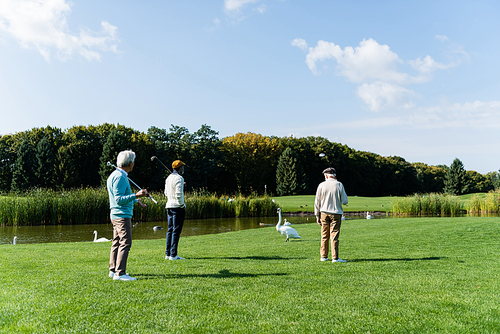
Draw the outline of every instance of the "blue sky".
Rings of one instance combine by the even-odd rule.
[[[244,131],[279,136],[321,136],[356,149],[388,156],[402,156],[408,161],[450,165],[454,158],[460,158],[467,169],[484,173],[500,170],[498,142],[500,126],[500,19],[500,1],[344,1],[241,0],[182,1],[0,0],[0,135],[48,125],[66,129],[76,125],[121,124],[145,132],[151,126],[168,129],[171,124],[187,127],[193,133],[206,123],[218,132],[221,138]]]

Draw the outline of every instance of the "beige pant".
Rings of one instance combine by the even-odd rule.
[[[126,274],[126,268],[129,251],[131,247],[132,243],[131,218],[122,218],[117,220],[112,219],[111,221],[113,225],[113,238],[111,248],[110,257],[109,270],[122,275]]]
[[[320,219],[322,224],[321,227],[321,243],[320,254],[322,258],[328,258],[329,244],[330,239],[331,241],[332,260],[337,260],[339,257],[339,237],[342,219],[342,214],[329,214],[321,213]]]

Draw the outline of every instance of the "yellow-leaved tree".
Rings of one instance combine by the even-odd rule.
[[[249,132],[247,133],[238,133],[233,136],[223,138],[221,149],[225,155],[224,164],[225,168],[235,177],[238,189],[241,193],[246,194],[254,192],[261,193],[272,191],[276,190],[276,165],[282,150],[278,138],[269,137]]]

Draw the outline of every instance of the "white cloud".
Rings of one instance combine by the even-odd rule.
[[[449,38],[447,36],[441,35],[435,35],[436,38],[442,42],[449,41]]]
[[[334,43],[320,40],[315,47],[309,47],[305,40],[297,38],[290,43],[304,50],[309,49],[305,62],[314,75],[319,75],[318,63],[331,59],[336,61],[335,74],[344,77],[349,81],[358,84],[357,94],[371,110],[377,112],[390,108],[394,110],[407,110],[416,107],[410,99],[419,95],[412,90],[405,87],[414,84],[422,84],[430,81],[434,72],[438,70],[445,70],[460,64],[460,59],[456,59],[447,64],[437,62],[429,55],[405,62],[387,45],[382,45],[372,39],[364,39],[355,47],[348,46],[343,49]],[[412,75],[400,69],[408,64],[417,71],[416,75]],[[441,40],[447,42],[450,40],[445,36],[435,36]]]
[[[358,128],[363,127],[368,128],[372,128],[402,125],[411,125],[418,128],[431,129],[458,128],[493,129],[498,129],[500,126],[500,101],[473,101],[475,102],[457,103],[450,104],[444,103],[440,105],[428,107],[424,107],[408,106],[408,110],[404,115],[373,119],[366,119],[362,122],[348,122],[336,125],[348,128]]]
[[[116,27],[105,21],[101,22],[101,32],[95,32],[88,29],[82,29],[79,35],[74,35],[69,31],[66,17],[71,11],[70,4],[64,0],[49,0],[45,1],[33,0],[1,0],[0,5],[0,29],[18,41],[23,48],[35,48],[49,62],[53,52],[59,59],[64,60],[69,59],[75,53],[79,54],[88,60],[100,60],[102,51],[118,52],[117,47],[118,40]]]
[[[423,60],[419,57],[415,60],[410,60],[409,63],[413,68],[417,70],[423,74],[427,74],[433,72],[437,70],[442,70],[457,66],[459,64],[453,62],[446,65],[435,61],[428,54]]]
[[[417,95],[413,91],[405,88],[399,85],[392,84],[385,82],[375,82],[369,84],[365,83],[358,87],[357,94],[369,107],[372,111],[378,112],[389,107],[397,107],[406,109],[413,108],[414,106],[413,102],[409,100],[410,97]]]
[[[243,6],[249,3],[255,3],[259,1],[260,0],[224,0],[224,7],[226,11],[231,12],[240,10]]]
[[[264,14],[267,10],[267,6],[263,4],[261,5],[260,6],[256,8],[256,12],[257,10],[260,14]]]
[[[214,18],[211,23],[211,24],[206,27],[205,30],[206,31],[212,33],[217,30],[221,27],[221,20],[218,18]]]
[[[295,38],[291,43],[292,46],[294,46],[298,47],[303,50],[307,50],[308,46],[307,42],[303,39],[299,38]]]
[[[388,45],[381,45],[372,39],[365,39],[355,48],[348,46],[343,49],[339,46],[333,43],[319,40],[316,47],[309,49],[309,53],[306,57],[306,62],[308,66],[314,74],[318,74],[316,63],[325,60],[334,58],[337,63],[337,68],[338,74],[347,78],[353,82],[360,83],[379,80],[402,83],[406,83],[410,80],[408,75],[397,70],[397,66],[403,62],[396,53],[392,52]]]

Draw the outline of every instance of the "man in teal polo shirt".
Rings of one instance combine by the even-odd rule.
[[[137,278],[131,277],[126,273],[126,267],[129,251],[132,244],[131,223],[134,203],[138,203],[145,208],[145,205],[137,198],[149,196],[148,190],[143,189],[136,193],[132,193],[128,178],[128,174],[133,170],[135,158],[135,153],[130,150],[119,152],[116,163],[118,167],[107,179],[107,187],[110,205],[110,216],[113,227],[113,237],[110,255],[109,271],[109,276],[116,280],[131,281]]]

